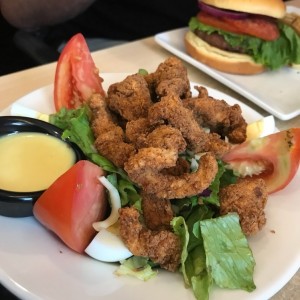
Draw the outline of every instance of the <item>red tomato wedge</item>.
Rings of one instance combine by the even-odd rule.
[[[203,23],[220,29],[226,31],[239,34],[244,34],[260,38],[264,40],[270,41],[274,40],[278,38],[280,34],[277,25],[273,22],[261,17],[257,16],[241,19],[236,19],[225,17],[221,17],[217,18],[206,13],[201,11],[197,16],[198,20]]]
[[[252,169],[261,169],[262,171],[257,176],[263,178],[266,182],[269,194],[281,190],[288,185],[295,175],[299,167],[300,157],[300,128],[294,128],[276,133],[275,133],[265,137],[254,139],[233,147],[234,148],[221,159],[226,162],[235,170],[240,170],[245,167]]]
[[[52,231],[68,246],[76,252],[82,253],[94,237],[96,233],[92,226],[93,222],[102,220],[106,215],[108,205],[104,186],[99,182],[98,177],[104,175],[103,170],[96,165],[86,160],[81,160],[54,182],[38,199],[35,203],[33,209],[33,213],[37,220],[43,224],[47,228]]]
[[[105,95],[102,85],[103,79],[99,76],[99,72],[93,60],[87,44],[83,35],[79,33],[73,36],[68,42],[61,53],[56,67],[54,89],[54,103],[57,111],[64,107],[68,109],[77,108],[83,103],[90,98],[93,93],[98,93]]]

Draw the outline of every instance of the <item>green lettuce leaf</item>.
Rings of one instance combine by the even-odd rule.
[[[64,108],[61,109],[58,113],[50,115],[49,121],[56,126],[64,130],[62,138],[68,139],[78,145],[85,155],[88,156],[92,153],[96,153],[94,146],[94,138],[92,130],[91,130],[89,121],[90,117],[90,111],[87,106],[83,106],[82,108],[69,110]]]
[[[251,250],[248,245],[247,240],[242,231],[239,222],[239,217],[235,213],[216,218],[212,218],[213,212],[203,204],[193,211],[187,220],[180,216],[172,219],[171,224],[175,233],[180,238],[182,247],[181,260],[181,270],[186,286],[191,287],[196,299],[209,300],[209,293],[213,285],[216,284],[221,288],[242,289],[250,292],[256,288],[253,279],[253,274],[255,263]]]
[[[194,250],[188,251],[189,240],[190,236],[188,227],[185,222],[184,218],[180,216],[181,217],[175,217],[171,222],[174,231],[180,238],[182,247],[181,260],[181,270],[186,286],[191,287],[196,299],[203,300],[209,300],[209,293],[212,281],[207,272],[206,268],[205,253],[201,239],[198,244],[192,248]]]
[[[141,280],[146,281],[156,276],[157,272],[152,269],[151,264],[147,258],[146,258],[134,256],[132,257],[121,261],[119,267],[114,274],[119,275],[129,275],[137,278]]]
[[[219,193],[220,188],[232,183],[236,183],[237,177],[231,170],[225,168],[225,163],[220,160],[218,160],[218,171],[214,179],[210,185],[209,188],[211,190],[211,194],[208,196],[204,197],[202,196],[201,198],[203,202],[203,203],[217,205],[215,206],[220,206],[219,197],[218,195]]]
[[[253,280],[253,275],[255,264],[251,249],[249,247],[248,242],[240,227],[238,214],[234,213],[213,219],[207,219],[200,222],[201,231],[206,255],[206,259],[207,269],[209,270],[214,281],[220,288],[241,289],[248,291],[253,291],[256,287]]]

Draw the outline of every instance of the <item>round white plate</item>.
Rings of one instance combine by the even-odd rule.
[[[136,300],[170,299],[174,300],[195,299],[191,290],[184,287],[182,276],[164,271],[160,271],[157,277],[147,282],[143,282],[131,277],[117,277],[113,272],[118,268],[117,264],[102,263],[87,256],[78,254],[69,249],[55,236],[44,228],[32,217],[16,219],[17,218],[0,217],[0,280],[2,284],[22,299],[87,300],[111,299]],[[300,171],[286,189],[269,197],[266,211],[267,223],[263,230],[254,237],[249,240],[256,262],[254,278],[257,288],[254,292],[233,291],[214,288],[211,293],[210,300],[268,299],[284,286],[300,267],[300,212],[299,189]],[[51,85],[37,90],[21,98],[16,102],[44,113],[50,113],[54,111],[52,96],[53,85]],[[231,104],[237,103],[241,105],[245,117],[248,122],[252,122],[261,118],[259,114],[240,102],[218,91],[208,88],[209,94],[216,98],[225,100]],[[125,74],[104,74],[104,89],[111,83],[124,79]],[[10,109],[3,110],[1,115],[9,115]]]

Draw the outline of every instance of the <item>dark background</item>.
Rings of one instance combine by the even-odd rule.
[[[32,60],[24,53],[16,47],[13,41],[13,37],[17,29],[12,28],[1,16],[0,18],[1,37],[0,42],[0,76],[4,75],[21,70],[32,67],[37,64]],[[9,292],[0,284],[0,299],[7,300],[17,300],[18,298],[13,295]],[[3,98],[6,95],[2,95]]]
[[[18,298],[12,294],[7,290],[0,284],[0,299],[5,300],[19,300],[19,298]]]
[[[0,76],[15,72],[21,70],[32,67],[38,65],[14,44],[13,39],[14,35],[17,30],[12,27],[0,16],[1,39],[0,37]],[[3,97],[6,95],[0,95]]]

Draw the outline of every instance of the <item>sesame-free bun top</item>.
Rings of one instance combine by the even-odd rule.
[[[225,9],[256,14],[264,15],[276,18],[280,18],[284,17],[286,10],[285,3],[281,0],[201,0],[203,3],[220,8]]]

